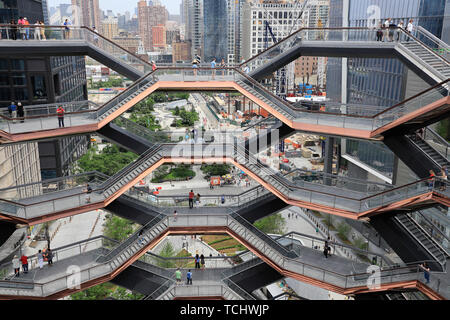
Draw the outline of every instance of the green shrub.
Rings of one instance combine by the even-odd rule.
[[[233,239],[232,237],[227,237],[225,238],[216,240],[208,243],[209,245],[213,245],[221,242]]]
[[[348,240],[348,235],[351,229],[351,228],[347,223],[343,222],[341,222],[338,226],[337,228],[338,234],[341,238],[343,240]]]

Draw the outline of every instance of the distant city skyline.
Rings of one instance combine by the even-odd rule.
[[[127,11],[134,15],[134,10],[137,6],[138,0],[127,1],[121,0],[99,0],[100,9],[104,11],[108,10],[112,10],[115,14],[119,13],[123,14]],[[170,14],[180,14],[180,8],[181,0],[159,0],[166,7]],[[48,7],[55,7],[61,4],[70,4],[72,0],[48,0]]]

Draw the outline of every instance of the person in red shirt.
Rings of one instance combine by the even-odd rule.
[[[436,176],[433,170],[431,170],[429,171],[430,175],[428,179],[428,184],[430,192],[433,188],[434,180],[435,180],[435,176]]]
[[[57,110],[56,110],[58,117],[58,123],[60,128],[63,127],[64,127],[64,113],[65,111],[62,106],[59,106]]]
[[[28,273],[28,259],[26,255],[22,255],[20,259],[22,264],[23,271],[24,273]]]
[[[193,191],[192,189],[189,193],[189,208],[191,209],[193,208],[194,200],[194,196],[195,196]]]

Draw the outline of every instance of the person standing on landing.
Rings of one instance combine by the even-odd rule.
[[[189,208],[191,209],[193,208],[194,200],[194,196],[195,196],[193,191],[192,189],[189,193]]]
[[[53,264],[53,254],[51,249],[49,247],[46,254],[46,255],[48,263],[48,265],[52,266]]]
[[[8,108],[9,114],[13,121],[13,123],[15,123],[15,119],[17,116],[17,107],[14,102],[11,102],[10,106]]]
[[[187,275],[187,283],[188,285],[192,285],[192,273],[190,269],[189,268]]]
[[[37,254],[38,264],[40,269],[44,268],[43,267],[43,254],[41,250],[39,250]]]
[[[203,254],[202,255],[201,253],[200,258],[201,269],[204,269],[205,267],[205,258]]]
[[[177,286],[181,284],[181,280],[182,274],[179,267],[178,269],[177,267],[176,273],[175,271],[176,284]]]
[[[213,60],[211,62],[212,75],[212,79],[216,78],[215,77],[216,61],[216,60],[214,57]]]
[[[64,113],[65,111],[63,107],[61,106],[59,106],[56,111],[57,113],[58,118],[58,122],[59,128],[64,127]]]
[[[24,108],[22,104],[20,103],[22,102],[18,102],[17,107],[17,117],[19,118],[23,118],[19,121],[22,123],[24,122]]]
[[[23,254],[20,259],[22,264],[22,267],[23,271],[25,274],[28,273],[28,258],[27,256]]]
[[[13,260],[12,258],[12,263],[14,271],[16,277],[19,277],[20,271],[20,265],[19,260],[17,256],[18,255],[14,255]]]

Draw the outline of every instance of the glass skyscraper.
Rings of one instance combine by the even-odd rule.
[[[227,0],[204,0],[203,6],[204,28],[204,60],[208,62],[215,58],[218,64],[223,59],[227,60],[227,49],[228,51],[227,42]]]
[[[345,103],[389,107],[424,89],[429,86],[410,71],[408,67],[396,58],[350,58],[346,59],[338,58],[329,58],[327,69],[327,83],[334,83],[327,91],[327,97],[334,101],[339,101]],[[330,0],[330,27],[367,27],[369,20],[375,12],[371,6],[379,7],[380,22],[384,22],[387,18],[391,18],[396,25],[401,21],[406,25],[409,19],[414,19],[414,26],[421,26],[440,38],[446,21],[444,14],[446,4],[446,0]],[[383,176],[396,182],[396,164],[395,157],[389,149],[382,147],[374,149],[372,143],[360,141],[356,142],[348,139],[343,139],[343,153],[355,158],[379,172],[380,168],[373,164],[379,159],[384,159],[386,165],[381,172]],[[335,83],[343,83],[336,87]],[[365,156],[357,156],[358,152]]]

